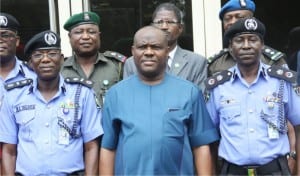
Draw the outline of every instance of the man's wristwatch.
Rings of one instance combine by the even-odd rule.
[[[288,158],[293,158],[291,159],[297,160],[297,156],[296,151],[290,151],[292,152],[288,153],[287,157],[288,155]]]

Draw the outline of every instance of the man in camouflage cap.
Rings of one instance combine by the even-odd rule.
[[[255,9],[255,3],[251,0],[229,0],[221,9],[219,13],[219,17],[222,22],[225,33],[236,21],[242,18],[251,17],[254,15]],[[224,43],[225,48],[218,53],[213,56],[208,58],[208,77],[218,72],[229,69],[231,67],[236,63],[228,51],[227,44],[225,40]],[[263,62],[269,65],[278,65],[282,66],[287,67],[285,60],[285,56],[283,53],[265,45],[262,51],[264,56],[261,58]]]
[[[73,50],[73,56],[67,58],[63,66],[61,71],[64,77],[81,77],[93,81],[93,88],[95,92],[100,103],[103,104],[105,93],[112,85],[116,83],[122,79],[122,71],[123,63],[126,59],[125,56],[115,52],[107,51],[101,54],[99,51],[101,43],[100,40],[100,30],[99,26],[100,22],[100,17],[96,13],[92,12],[84,12],[73,15],[69,18],[64,25],[64,29],[70,32],[68,34],[71,46]]]

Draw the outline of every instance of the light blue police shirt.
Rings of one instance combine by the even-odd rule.
[[[16,63],[14,67],[10,72],[4,80],[0,75],[0,108],[6,91],[4,87],[5,84],[10,83],[17,81],[22,80],[25,78],[35,78],[36,76],[36,74],[26,66],[16,57],[15,56],[16,62]]]
[[[101,114],[100,109],[96,105],[94,92],[89,88],[82,86],[79,98],[76,104],[75,99],[76,90],[79,84],[71,84],[64,82],[63,76],[60,76],[59,90],[53,98],[47,102],[42,96],[37,87],[37,83],[34,81],[32,86],[30,85],[20,88],[16,88],[8,92],[4,99],[3,105],[0,112],[6,118],[0,118],[0,141],[6,143],[13,144],[17,144],[17,152],[16,171],[24,175],[62,175],[84,169],[84,144],[94,139],[103,134],[101,123]],[[60,133],[61,128],[58,124],[58,120],[62,119],[67,126],[72,129],[75,119],[74,115],[76,111],[75,107],[78,102],[78,117],[76,134],[80,134],[78,138],[72,138],[69,134],[68,138],[62,138],[68,136],[64,133]],[[61,134],[66,136],[60,136]]]
[[[274,124],[278,124],[279,103],[277,102],[280,83],[279,78],[271,77],[267,74],[267,65],[261,63],[259,69],[259,73],[255,81],[250,85],[243,79],[237,65],[230,69],[233,74],[230,80],[218,86],[211,91],[210,98],[207,103],[207,107],[213,121],[219,128],[221,134],[221,138],[219,148],[219,156],[232,163],[239,165],[260,165],[268,163],[279,156],[284,155],[289,152],[289,143],[287,134],[283,134],[278,132],[272,133],[268,132],[268,126],[267,122],[263,120],[263,116],[274,122]],[[284,117],[287,117],[293,125],[300,125],[300,98],[293,89],[290,83],[284,81],[283,97],[284,109]]]

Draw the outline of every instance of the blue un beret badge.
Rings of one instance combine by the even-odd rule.
[[[254,19],[247,19],[244,24],[245,24],[245,28],[248,30],[253,30],[253,31],[257,29],[258,24],[257,23]]]
[[[245,0],[240,0],[240,6],[244,8],[247,6],[247,2],[246,4]]]
[[[8,21],[7,17],[3,16],[0,16],[0,26],[7,26],[8,22]]]
[[[49,45],[55,45],[57,43],[57,39],[55,34],[48,32],[50,33],[46,33],[44,36],[45,42]]]

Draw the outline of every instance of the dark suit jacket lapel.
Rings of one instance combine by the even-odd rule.
[[[186,53],[184,53],[183,49],[178,46],[177,47],[177,51],[175,53],[174,58],[172,63],[170,72],[174,75],[178,75],[183,69],[187,63],[188,62],[187,60]]]

